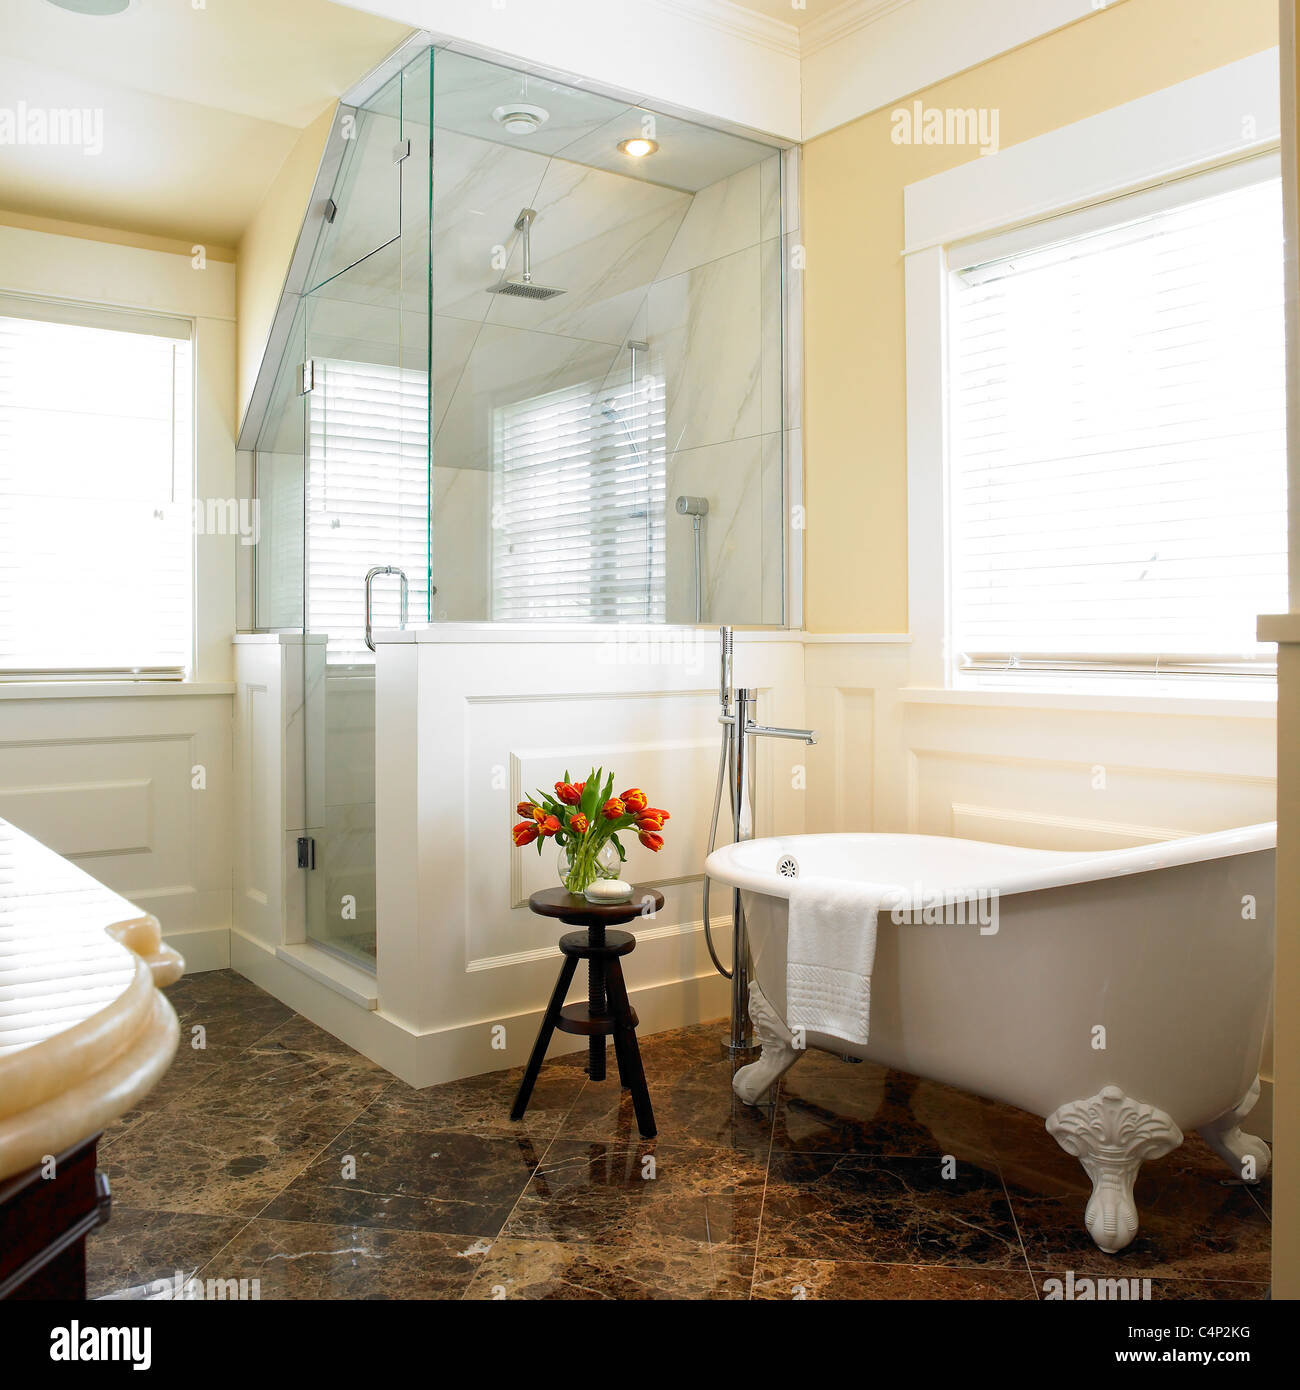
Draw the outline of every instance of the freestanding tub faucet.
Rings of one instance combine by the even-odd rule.
[[[752,688],[733,689],[734,630],[728,625],[719,629],[720,645],[719,723],[723,731],[707,853],[715,850],[724,779],[728,787],[731,805],[733,842],[753,838],[753,779],[749,739],[762,737],[796,740],[812,746],[817,743],[816,731],[759,724],[753,717],[758,692]],[[703,884],[703,917],[707,948],[716,970],[731,981],[731,1032],[723,1047],[735,1062],[751,1060],[757,1055],[747,1001],[752,967],[739,888],[732,891],[732,967],[726,970],[719,958],[712,940],[710,914],[710,880],[706,874]]]

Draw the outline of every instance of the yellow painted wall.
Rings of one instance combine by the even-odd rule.
[[[805,499],[808,508],[805,571],[805,627],[815,632],[901,632],[907,630],[907,540],[903,189],[908,184],[980,156],[974,147],[894,145],[891,140],[891,113],[902,101],[817,138],[804,148],[805,321]],[[939,108],[995,107],[1000,110],[1000,144],[1011,146],[1278,44],[1278,0],[1128,0],[908,98]]]
[[[302,223],[307,210],[310,193],[329,134],[336,104],[332,104],[304,129],[239,242],[236,259],[238,419],[242,422]]]

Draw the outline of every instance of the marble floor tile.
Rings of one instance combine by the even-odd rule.
[[[688,1300],[745,1299],[750,1294],[751,1268],[732,1251],[667,1238],[630,1249],[601,1243],[566,1243],[530,1238],[502,1237],[483,1260],[464,1297],[471,1300]]]
[[[183,1282],[227,1244],[245,1225],[243,1218],[143,1210],[124,1207],[114,1202],[109,1223],[92,1233],[86,1242],[88,1298],[135,1298],[168,1297],[178,1281]]]
[[[999,1176],[976,1166],[958,1163],[954,1177],[944,1178],[941,1159],[814,1153],[772,1152],[763,1211],[760,1257],[791,1256],[825,1260],[1011,1269],[1023,1265],[1022,1249]]]
[[[399,1130],[368,1115],[342,1133],[260,1213],[268,1219],[364,1226],[491,1238],[497,1235],[536,1168],[542,1150],[527,1136],[488,1136],[455,1131]]]
[[[850,1064],[820,1051],[800,1060],[783,1079],[773,1123],[773,1148],[798,1152],[856,1152],[882,1155],[926,1157],[949,1154],[961,1160],[994,1166],[989,1122],[996,1108],[972,1094],[893,1071],[869,1062]]]
[[[560,1242],[602,1242],[630,1250],[672,1239],[743,1251],[756,1243],[764,1183],[764,1165],[729,1150],[651,1141],[632,1145],[560,1138],[553,1142],[502,1231],[502,1235]]]
[[[554,1136],[583,1089],[584,1075],[576,1066],[545,1064],[533,1091],[524,1117],[516,1123],[509,1115],[523,1075],[522,1066],[419,1089],[396,1080],[367,1108],[367,1117],[395,1128],[429,1130],[457,1129],[480,1134],[526,1135],[533,1140],[544,1142]]]
[[[922,1300],[1035,1300],[1038,1296],[1028,1269],[967,1269],[932,1266],[764,1257],[758,1261],[754,1276],[752,1296],[757,1299],[801,1301]]]
[[[1037,1181],[1024,1164],[1006,1171],[1007,1188],[1030,1265],[1037,1270],[1064,1269],[1116,1277],[1155,1277],[1257,1283],[1270,1278],[1270,1229],[1268,1219],[1246,1186],[1232,1180],[1220,1164],[1209,1165],[1193,1146],[1143,1165],[1134,1190],[1140,1225],[1132,1244],[1112,1256],[1098,1249],[1084,1228],[1084,1213],[1091,1186],[1079,1166],[1070,1181],[1044,1164]]]
[[[1267,1296],[1268,1282],[1238,1282],[1212,1279],[1155,1277],[1149,1279],[1149,1301],[1259,1301]],[[1147,1276],[1126,1269],[1117,1273],[1093,1272],[1086,1274],[1075,1271],[1074,1300],[1079,1301],[1086,1293],[1079,1280],[1094,1280],[1088,1292],[1095,1302],[1100,1294],[1108,1301],[1123,1300],[1127,1291],[1129,1301],[1148,1298]],[[1066,1271],[1042,1271],[1033,1275],[1040,1297],[1047,1302],[1064,1298],[1069,1286]],[[1118,1281],[1121,1286],[1112,1281],[1103,1293],[1096,1282],[1101,1280]],[[1053,1279],[1060,1281],[1056,1286],[1050,1283]]]
[[[259,1218],[245,1225],[236,1238],[198,1272],[198,1280],[256,1280],[260,1300],[291,1299],[328,1300],[408,1300],[461,1298],[488,1248],[486,1242],[442,1234],[377,1229],[356,1225],[289,1222]]]

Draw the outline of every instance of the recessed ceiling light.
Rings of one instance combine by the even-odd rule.
[[[618,142],[617,149],[626,155],[635,158],[643,158],[656,152],[659,148],[658,142],[647,138],[640,137],[627,139]]]
[[[77,14],[95,16],[110,16],[120,14],[133,7],[137,0],[46,0],[52,5],[63,10]]]
[[[492,118],[510,134],[519,135],[531,134],[549,119],[549,113],[545,108],[522,102],[517,102],[512,104],[499,106],[492,111]]]

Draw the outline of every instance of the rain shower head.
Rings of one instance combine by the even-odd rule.
[[[531,273],[531,226],[537,215],[534,209],[524,208],[513,226],[522,237],[523,255],[523,275],[508,278],[489,288],[489,293],[518,297],[538,301],[548,300],[567,292],[562,289],[540,285],[533,281]]]

